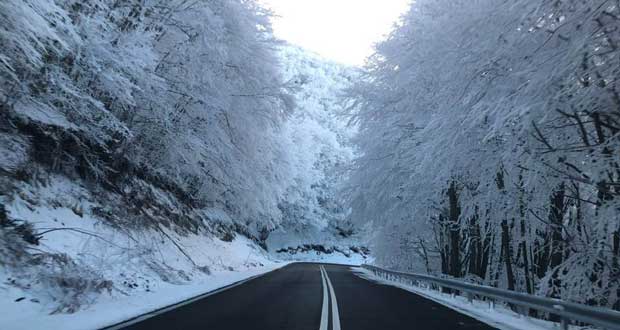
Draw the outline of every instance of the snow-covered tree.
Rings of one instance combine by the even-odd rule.
[[[311,52],[292,45],[283,45],[280,49],[281,65],[287,85],[291,87],[297,106],[295,112],[283,126],[282,137],[287,153],[285,158],[291,169],[292,180],[278,206],[283,214],[283,229],[274,233],[269,245],[277,249],[311,243],[333,244],[337,237],[352,235],[352,226],[345,221],[347,210],[338,191],[346,177],[348,168],[354,156],[354,149],[350,141],[356,129],[347,126],[347,119],[344,115],[343,91],[351,86],[357,74],[357,69],[329,61]]]
[[[41,163],[69,175],[75,175],[127,194],[136,186],[129,181],[136,176],[171,191],[185,203],[209,215],[226,213],[233,222],[224,223],[254,235],[277,226],[282,218],[278,205],[291,180],[281,136],[281,124],[294,105],[280,76],[268,13],[253,1],[117,0],[40,0],[8,1],[0,1],[0,103],[2,107],[3,129],[32,137],[35,157]]]
[[[360,107],[353,115],[361,130],[357,142],[363,152],[353,173],[348,196],[352,209],[351,220],[372,224],[377,230],[375,251],[379,262],[389,266],[422,270],[427,267],[456,277],[473,276],[487,284],[618,308],[620,238],[617,157],[618,88],[617,84],[619,11],[617,1],[496,1],[492,0],[456,1],[417,0],[387,40],[377,46],[377,52],[368,64],[366,76],[350,93]]]

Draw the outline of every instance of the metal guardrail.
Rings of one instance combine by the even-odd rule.
[[[410,281],[412,285],[416,282],[423,282],[433,284],[441,288],[448,288],[465,293],[469,301],[472,301],[475,295],[509,303],[531,309],[554,314],[560,317],[561,321],[561,329],[568,330],[568,324],[572,321],[576,321],[611,330],[620,330],[620,312],[574,303],[512,291],[447,279],[426,275],[392,271],[369,265],[362,265],[362,267],[371,271],[377,276],[390,280],[401,281]]]

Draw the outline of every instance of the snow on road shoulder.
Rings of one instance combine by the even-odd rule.
[[[51,176],[45,185],[25,186],[10,200],[2,204],[10,218],[28,222],[39,236],[38,244],[27,246],[25,252],[18,249],[8,241],[2,241],[6,234],[0,230],[0,330],[25,329],[93,329],[113,324],[207,292],[285,265],[271,256],[251,240],[239,234],[229,241],[224,241],[205,231],[178,233],[164,226],[139,228],[129,230],[110,225],[94,211],[103,207],[84,187],[61,176]]]
[[[339,252],[327,253],[323,253],[311,250],[311,251],[300,252],[293,254],[286,253],[286,252],[277,254],[277,258],[284,260],[307,262],[326,263],[346,265],[361,265],[374,260],[369,257],[358,253],[351,253],[347,256]]]
[[[98,329],[116,324],[156,310],[209,292],[248,278],[259,275],[284,267],[288,263],[274,263],[269,265],[241,271],[220,271],[183,285],[165,283],[161,283],[156,291],[138,293],[130,296],[116,296],[112,295],[101,297],[96,304],[72,314],[48,314],[42,312],[39,304],[28,299],[17,302],[13,299],[4,299],[18,297],[23,293],[13,286],[0,287],[1,296],[0,305],[3,315],[0,319],[0,329],[12,330],[51,329],[73,330]],[[2,273],[3,281],[7,278]]]
[[[359,268],[352,268],[353,272],[360,277],[380,284],[393,286],[414,293],[457,311],[501,330],[557,330],[559,326],[555,323],[531,318],[520,315],[502,305],[496,305],[491,309],[487,302],[475,300],[470,304],[465,297],[446,294],[438,291],[387,280],[374,275],[373,273],[365,269]],[[582,327],[572,326],[570,328],[575,330],[580,329],[586,329]]]

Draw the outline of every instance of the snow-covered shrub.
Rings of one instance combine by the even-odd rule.
[[[0,161],[0,173],[13,174],[23,166],[26,165],[29,158],[28,155],[29,144],[27,140],[22,137],[4,133],[0,133],[0,153],[4,156]]]

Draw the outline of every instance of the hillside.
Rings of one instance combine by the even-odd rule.
[[[276,51],[278,43],[272,36],[267,13],[251,1],[215,1],[205,2],[131,1],[123,5],[116,1],[29,0],[22,2],[0,2],[0,60],[0,257],[1,309],[14,312],[13,324],[21,319],[54,321],[46,315],[91,313],[107,301],[135,301],[150,297],[152,308],[247,276],[278,267],[291,255],[275,252],[285,247],[322,244],[320,250],[330,257],[336,248],[341,258],[361,252],[351,239],[339,245],[339,234],[352,230],[344,221],[346,210],[335,195],[344,168],[354,155],[348,141],[351,131],[336,117],[339,89],[348,86],[353,72],[292,47]],[[132,314],[131,310],[112,312],[108,321]],[[179,292],[170,295],[176,285]]]

